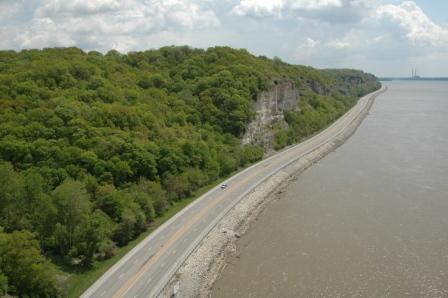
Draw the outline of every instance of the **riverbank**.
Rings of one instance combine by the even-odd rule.
[[[353,135],[341,146],[301,174],[297,180],[289,184],[285,191],[262,212],[244,235],[236,243],[237,254],[226,259],[227,264],[214,283],[210,298],[259,297],[448,297],[448,251],[442,248],[448,247],[448,238],[446,232],[448,207],[446,178],[448,174],[448,124],[445,120],[448,109],[446,98],[448,84],[442,82],[394,81],[383,83],[388,87],[388,91],[376,99],[367,116]]]
[[[260,213],[268,204],[276,199],[278,194],[283,192],[285,187],[307,168],[339,146],[353,134],[368,112],[376,97],[385,91],[385,87],[367,96],[367,103],[357,103],[365,105],[355,118],[338,134],[329,141],[322,145],[280,170],[264,182],[259,185],[245,197],[232,209],[222,219],[206,236],[177,271],[160,295],[162,297],[200,297],[208,296],[215,280],[225,265],[227,256],[235,254],[235,244],[237,239],[248,230],[251,223],[255,221]]]

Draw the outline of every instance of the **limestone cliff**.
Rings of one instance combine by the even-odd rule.
[[[261,93],[253,103],[256,114],[255,118],[247,127],[242,140],[243,144],[260,144],[266,149],[270,149],[272,145],[272,141],[274,137],[275,132],[273,128],[274,124],[282,127],[287,128],[287,124],[284,119],[284,111],[287,110],[296,109],[299,98],[299,93],[292,81],[286,80],[282,81],[274,81],[272,85],[265,91]]]
[[[378,89],[380,85],[374,76],[355,70],[336,70],[326,69],[318,73],[303,75],[295,78],[284,76],[271,81],[267,88],[257,96],[256,100],[252,102],[255,113],[254,119],[247,125],[242,140],[242,144],[254,144],[261,145],[268,154],[273,148],[277,150],[301,140],[328,125],[357,102],[357,99],[363,95]],[[289,123],[285,121],[285,111],[291,111],[287,119]]]

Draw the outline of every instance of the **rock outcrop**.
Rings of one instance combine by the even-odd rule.
[[[242,144],[258,144],[269,150],[271,147],[275,132],[273,125],[278,125],[281,127],[287,128],[287,123],[285,122],[283,112],[286,110],[296,109],[299,98],[299,92],[294,85],[292,81],[285,80],[283,81],[274,81],[272,85],[265,91],[260,94],[254,103],[254,109],[256,112],[256,118],[248,125],[242,140]]]

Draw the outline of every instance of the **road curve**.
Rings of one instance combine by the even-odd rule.
[[[85,298],[90,297],[112,297],[116,298],[127,297],[156,297],[175,272],[199,243],[229,210],[238,203],[241,199],[258,185],[278,171],[303,156],[335,138],[341,133],[368,107],[369,99],[375,97],[385,91],[384,87],[379,90],[361,98],[356,105],[324,131],[301,143],[259,162],[237,174],[227,180],[228,187],[224,190],[217,186],[193,202],[162,225],[127,254],[94,283],[81,297]]]

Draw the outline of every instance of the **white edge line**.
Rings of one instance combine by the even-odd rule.
[[[101,287],[104,282],[131,258],[134,254],[145,246],[154,238],[163,231],[174,221],[203,200],[211,193],[220,189],[220,185],[217,185],[185,207],[164,223],[144,239],[116,263],[103,274],[100,278],[96,280],[94,284],[87,289],[80,297],[83,298],[93,297],[92,295]],[[253,168],[263,164],[276,157],[281,154],[288,152],[297,147],[309,142],[324,133],[328,129],[336,125],[337,122],[348,115],[356,106],[356,105],[324,130],[312,137],[285,150],[280,151],[273,155],[245,169],[226,180],[227,182],[232,181]],[[364,99],[364,98],[373,96],[377,93],[381,93],[386,88],[382,87],[382,88],[364,96],[358,100],[358,103]]]
[[[276,168],[250,187],[231,204],[224,209],[224,211],[214,218],[210,225],[205,228],[198,237],[195,238],[190,245],[181,256],[181,260],[178,264],[177,262],[167,270],[161,281],[152,291],[147,297],[157,297],[169,281],[171,277],[179,268],[209,232],[220,222],[222,218],[248,194],[256,187],[281,170],[301,158],[316,150],[318,148],[336,138],[345,131],[345,129],[359,117],[361,113],[359,113],[355,118],[346,125],[335,135],[326,141],[315,146],[311,149],[295,158],[289,161],[285,164]],[[280,153],[284,153],[317,137],[338,123],[356,107],[356,105],[323,131],[307,140],[278,153],[263,161],[267,161]],[[357,101],[359,102],[367,97],[370,98],[375,98],[387,90],[387,88],[383,87],[382,88],[364,96]],[[367,100],[363,111],[367,106],[370,100]],[[261,161],[255,165],[263,163]]]

